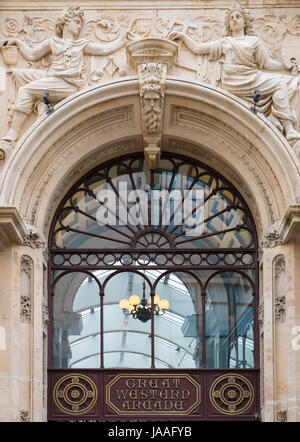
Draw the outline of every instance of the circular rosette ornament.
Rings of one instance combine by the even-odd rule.
[[[80,374],[70,374],[59,379],[55,385],[53,392],[54,401],[59,410],[65,413],[76,415],[86,413],[93,408],[97,400],[97,389],[95,383],[87,376]]]
[[[5,19],[1,26],[1,30],[4,35],[5,36],[9,38],[20,36],[18,35],[21,34],[22,30],[22,25],[16,20],[12,18],[8,18],[6,19]]]
[[[220,376],[212,383],[210,390],[210,401],[217,410],[223,414],[232,415],[240,414],[246,412],[252,404],[254,399],[254,390],[252,385],[248,379],[241,375],[231,374],[232,373]]]

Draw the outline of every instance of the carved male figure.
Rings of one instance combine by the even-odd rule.
[[[103,45],[91,42],[84,38],[78,39],[81,30],[84,17],[83,12],[80,7],[70,7],[64,11],[58,19],[55,26],[56,36],[51,37],[35,47],[31,48],[18,38],[11,38],[4,43],[4,45],[16,45],[19,49],[24,58],[30,61],[36,61],[50,54],[52,55],[52,63],[45,77],[30,82],[19,89],[17,99],[15,104],[12,125],[4,140],[11,142],[17,140],[22,126],[27,118],[32,112],[35,103],[42,98],[44,91],[49,93],[50,99],[57,102],[78,91],[85,81],[81,77],[84,58],[84,54],[99,56],[110,54],[123,46],[125,42],[127,31],[122,33],[118,39],[111,43]]]
[[[156,84],[151,83],[145,85],[141,90],[141,97],[143,101],[143,109],[146,128],[148,134],[158,133],[160,129],[162,109],[161,110],[162,96],[162,90],[161,86]]]
[[[219,60],[223,56],[220,72],[221,87],[239,97],[251,102],[253,98],[255,90],[259,90],[261,99],[258,104],[261,111],[265,113],[278,129],[284,132],[288,141],[300,140],[300,134],[294,127],[296,120],[296,105],[299,95],[299,78],[290,75],[262,71],[284,71],[294,66],[286,67],[283,62],[270,58],[259,39],[255,34],[252,24],[253,18],[251,14],[238,5],[234,5],[232,9],[227,12],[225,20],[225,37],[216,41],[204,43],[198,43],[183,33],[175,32],[170,35],[170,40],[182,39],[188,48],[195,54],[209,55],[209,60]]]

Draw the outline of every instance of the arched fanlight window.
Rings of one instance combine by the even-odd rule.
[[[258,367],[257,338],[257,240],[255,226],[250,211],[242,197],[228,181],[215,171],[197,161],[171,154],[164,154],[158,169],[150,170],[145,167],[142,155],[136,154],[106,164],[93,170],[72,187],[59,206],[52,224],[49,242],[52,310],[53,318],[51,326],[53,338],[51,342],[52,365],[57,368],[250,368]],[[150,314],[143,320],[135,313],[144,304]]]

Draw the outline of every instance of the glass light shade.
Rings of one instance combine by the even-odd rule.
[[[132,305],[139,305],[140,303],[140,297],[137,295],[131,295],[129,299],[129,303]]]
[[[122,310],[123,309],[129,309],[130,305],[129,301],[127,301],[129,300],[125,298],[123,299],[119,302],[119,305]]]
[[[154,305],[158,305],[160,301],[160,297],[156,294],[154,296]],[[150,297],[149,296],[148,301],[149,305],[151,305],[152,298]]]
[[[160,309],[164,310],[168,309],[170,304],[169,305],[169,301],[165,299],[162,299],[159,303],[159,305],[158,303]]]

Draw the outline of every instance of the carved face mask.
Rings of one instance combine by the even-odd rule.
[[[159,113],[160,111],[160,98],[161,98],[159,94],[155,92],[149,92],[145,95],[144,99],[145,109],[146,112],[150,112],[150,111]]]

